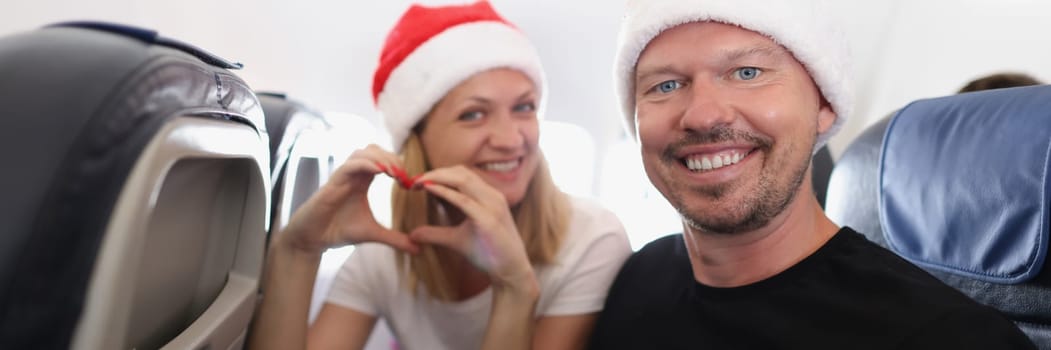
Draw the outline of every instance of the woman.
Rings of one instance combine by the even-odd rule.
[[[621,225],[611,213],[585,201],[569,198],[555,187],[538,146],[538,109],[544,88],[538,56],[528,40],[484,1],[469,5],[437,7],[411,6],[388,36],[374,80],[373,95],[389,129],[397,156],[372,145],[351,155],[326,184],[294,214],[287,227],[275,238],[270,249],[264,299],[250,339],[253,348],[269,348],[358,349],[364,345],[378,317],[387,320],[402,349],[582,349],[611,281],[631,250]],[[326,303],[309,331],[306,326],[311,290],[322,251],[345,244],[360,244],[341,269]],[[384,228],[374,220],[366,196],[371,180],[380,173],[399,180],[393,191],[393,228]]]

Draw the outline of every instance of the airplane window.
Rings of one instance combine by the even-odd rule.
[[[574,196],[587,197],[593,197],[593,185],[595,150],[593,138],[588,131],[579,126],[569,123],[545,120],[540,123],[540,146],[548,162],[554,182],[561,190]]]
[[[599,200],[619,217],[624,225],[633,250],[638,250],[651,241],[669,234],[682,232],[681,219],[676,211],[650,182],[644,171],[637,143],[626,137],[611,144],[604,160],[600,178]]]

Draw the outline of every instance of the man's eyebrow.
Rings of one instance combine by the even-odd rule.
[[[677,70],[669,64],[657,66],[651,67],[646,67],[636,72],[636,84],[648,77],[653,75],[676,74]]]
[[[733,62],[748,57],[752,57],[779,58],[783,57],[788,53],[786,49],[778,45],[763,45],[746,48],[723,51],[720,58],[725,62]]]
[[[778,59],[784,57],[788,54],[787,50],[779,45],[760,45],[746,48],[725,50],[717,54],[717,59],[721,62],[732,62],[749,57],[760,57]],[[672,74],[677,74],[678,70],[671,64],[666,64],[658,66],[641,68],[636,71],[636,83],[637,83],[652,75]]]

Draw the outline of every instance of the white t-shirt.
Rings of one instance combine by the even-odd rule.
[[[359,244],[341,268],[328,295],[327,302],[386,319],[401,349],[479,349],[487,326],[493,290],[489,288],[479,294],[461,302],[443,302],[432,299],[421,289],[413,294],[402,285],[403,278],[398,275],[395,250],[383,244]],[[573,210],[567,235],[554,264],[537,268],[536,272],[542,291],[535,311],[538,317],[592,313],[601,310],[609,287],[624,262],[631,253],[630,245],[621,223],[611,212],[588,200],[573,198],[571,202]]]

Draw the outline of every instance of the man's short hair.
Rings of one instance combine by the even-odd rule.
[[[1035,85],[1042,85],[1043,83],[1031,76],[1021,73],[995,73],[971,81],[959,90],[958,93],[962,93],[985,90],[1006,88]]]

